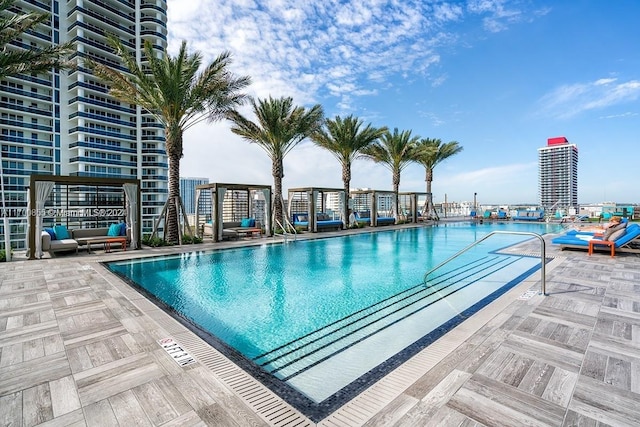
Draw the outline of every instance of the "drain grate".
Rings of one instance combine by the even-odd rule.
[[[183,367],[196,362],[196,360],[172,338],[165,338],[158,341],[161,346],[172,358],[172,359],[182,367]]]
[[[538,290],[534,289],[529,289],[518,298],[520,300],[528,300],[535,295],[538,294]]]

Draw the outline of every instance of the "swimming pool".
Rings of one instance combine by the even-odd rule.
[[[539,257],[499,255],[496,250],[526,239],[522,236],[498,235],[491,239],[425,286],[422,282],[424,273],[462,248],[492,231],[508,229],[541,233],[556,232],[557,228],[544,224],[488,224],[457,223],[433,227],[422,227],[295,242],[291,244],[274,244],[108,263],[108,268],[142,290],[170,312],[209,334],[210,342],[311,418],[319,420],[459,323],[539,267]]]

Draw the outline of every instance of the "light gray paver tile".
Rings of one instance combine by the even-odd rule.
[[[23,426],[22,407],[22,392],[15,392],[15,393],[0,395],[0,425],[5,426]]]
[[[23,390],[22,394],[23,398],[23,418],[25,427],[29,427],[37,425],[49,420],[53,419],[53,412],[49,384],[45,383]]]
[[[118,421],[108,400],[108,398],[88,405],[84,405],[83,408],[85,415],[86,422],[88,426],[113,427],[120,427]]]
[[[70,413],[81,408],[80,402],[73,377],[71,375],[52,381],[49,384],[54,417],[58,417],[62,415]]]
[[[130,389],[121,393],[112,396],[108,399],[119,425],[124,426],[152,426],[153,424],[139,403],[134,394]]]

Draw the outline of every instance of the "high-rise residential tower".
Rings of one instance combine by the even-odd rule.
[[[187,214],[195,214],[196,210],[196,186],[210,183],[208,178],[202,178],[180,177],[180,195]],[[208,200],[207,204],[210,205],[210,192],[206,192],[202,195]]]
[[[574,209],[577,213],[579,209],[578,200],[578,149],[576,144],[572,144],[564,137],[548,138],[547,146],[538,149],[539,165],[539,189],[540,205],[547,210],[552,209]]]
[[[118,36],[139,62],[143,62],[142,47],[145,40],[151,41],[157,54],[163,54],[167,45],[167,6],[165,0],[17,0],[9,10],[14,13],[37,12],[50,14],[50,19],[31,32],[10,43],[10,47],[27,49],[72,41],[75,47],[73,58],[79,66],[70,72],[53,71],[42,75],[25,74],[3,78],[0,84],[1,150],[6,207],[17,208],[26,207],[26,192],[31,174],[44,174],[100,177],[137,178],[141,180],[142,232],[149,232],[166,199],[168,167],[163,126],[135,105],[124,104],[108,95],[108,88],[85,67],[84,59],[89,58],[126,72],[108,45],[106,37],[109,33]],[[15,242],[23,242],[24,236],[11,236]]]

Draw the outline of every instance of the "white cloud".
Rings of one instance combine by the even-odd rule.
[[[604,119],[623,118],[630,117],[634,117],[639,115],[639,113],[628,112],[624,112],[626,113],[610,115],[606,116],[602,116],[599,118]]]
[[[252,84],[247,91],[254,96],[292,96],[297,105],[310,105],[322,100],[327,116],[355,114],[367,122],[383,119],[385,112],[360,106],[359,98],[377,96],[382,92],[421,78],[426,80],[438,66],[442,50],[460,42],[459,35],[451,28],[465,21],[492,20],[485,27],[486,31],[502,30],[522,19],[523,14],[505,1],[474,0],[464,6],[456,2],[426,2],[422,0],[320,1],[277,0],[266,2],[247,0],[168,0],[169,51],[174,54],[182,40],[188,40],[190,51],[201,51],[205,64],[226,49],[232,53],[232,72],[251,76]],[[232,135],[228,122],[201,124],[185,133],[185,156],[180,164],[185,175],[208,177],[213,182],[272,183],[270,158],[257,146]],[[305,141],[287,155],[284,161],[285,174],[284,187],[316,186],[342,187],[340,166],[331,154]],[[354,165],[352,186],[391,189],[391,174],[385,167],[359,159]],[[416,165],[403,171],[401,186],[402,191],[424,191],[424,170]],[[440,191],[463,195],[468,193],[468,184],[442,170],[443,174],[433,186]],[[438,69],[431,81],[434,87],[446,83],[446,75]],[[441,113],[424,113],[434,127],[442,124]],[[477,189],[482,189],[484,178],[478,177]],[[398,83],[397,76],[406,76],[406,81]],[[243,107],[241,113],[250,115],[249,108]]]
[[[606,108],[612,106],[636,100],[640,97],[640,81],[632,80],[625,82],[618,82],[618,79],[610,78],[603,78],[592,82],[564,85],[543,96],[539,101],[540,108],[542,114],[566,119],[587,111]]]

